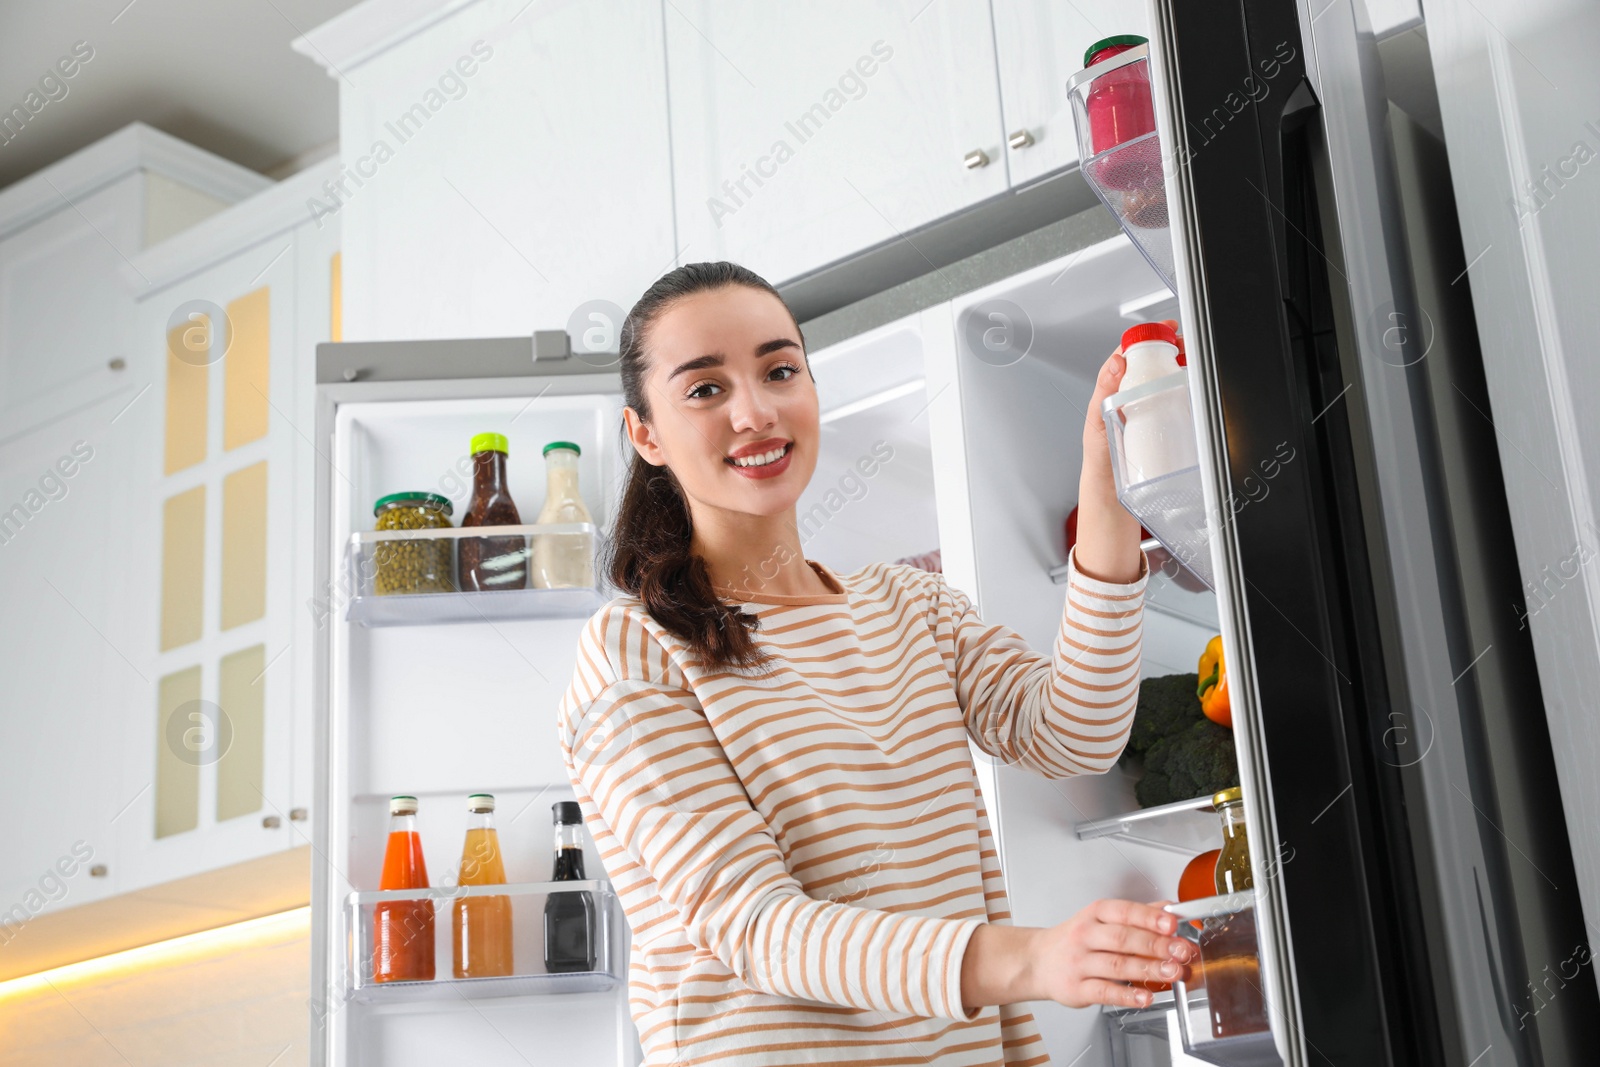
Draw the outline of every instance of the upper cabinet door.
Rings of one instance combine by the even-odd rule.
[[[1148,34],[1145,0],[992,0],[1008,162],[1012,186],[1020,186],[1078,162],[1077,134],[1064,83],[1082,67],[1085,50],[1096,41],[1118,34]]]
[[[665,8],[679,262],[731,258],[778,284],[1005,191],[1007,180],[989,3],[978,0],[840,0],[800,5],[759,2],[732,4],[682,0]]]
[[[654,279],[675,265],[661,8],[628,0],[593,0],[579,4],[531,4],[524,0],[488,0],[464,6],[359,65],[341,65],[341,157],[351,177],[340,196],[324,199],[323,214],[337,213],[342,232],[346,340],[504,336],[592,323],[596,308],[609,320],[628,307]]]

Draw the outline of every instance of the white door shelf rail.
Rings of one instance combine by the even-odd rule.
[[[362,1003],[385,1004],[432,1000],[485,999],[516,996],[608,992],[622,984],[625,955],[622,936],[626,928],[615,892],[607,879],[479,885],[452,885],[415,889],[354,891],[346,898],[345,923],[349,948],[349,997]],[[507,897],[512,903],[515,975],[453,979],[452,902],[472,897]],[[427,900],[433,905],[436,978],[431,980],[378,982],[373,980],[373,917],[379,904]],[[592,900],[594,970],[552,974],[544,969],[542,955],[542,908],[551,895],[585,893]]]
[[[598,557],[602,537],[593,523],[564,523],[369,531],[352,533],[346,549],[347,580],[351,596],[346,616],[349,621],[368,626],[379,626],[559,618],[586,618],[602,607],[608,596],[598,577],[590,586],[464,591],[455,588],[457,550],[462,538],[493,540],[518,538],[524,547],[487,562],[504,561],[503,566],[524,564],[533,557],[539,538],[586,537],[591,565]],[[397,566],[409,564],[431,569],[431,581],[445,588],[432,592],[379,592],[379,580],[391,560]],[[397,549],[406,542],[423,542],[423,550],[401,557]]]

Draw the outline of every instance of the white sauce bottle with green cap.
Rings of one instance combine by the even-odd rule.
[[[531,585],[536,588],[581,588],[595,586],[593,533],[543,533],[535,535],[532,556]],[[593,523],[581,496],[578,475],[579,446],[571,442],[554,441],[544,447],[547,475],[547,496],[536,521],[541,525],[584,523]]]

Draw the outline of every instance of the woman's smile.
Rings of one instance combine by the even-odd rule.
[[[736,473],[746,478],[761,479],[776,477],[788,469],[794,442],[780,439],[768,439],[740,447],[723,461],[732,467]]]

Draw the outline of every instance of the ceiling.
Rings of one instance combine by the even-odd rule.
[[[317,64],[291,50],[288,42],[353,6],[358,0],[132,0],[74,0],[70,3],[0,0],[0,119],[34,90],[47,101],[17,134],[0,145],[1,188],[137,120],[252,169],[279,178],[333,150],[338,134],[338,84]],[[57,61],[71,56],[78,41],[80,54],[92,53],[71,78],[40,92],[40,78],[57,72]]]

